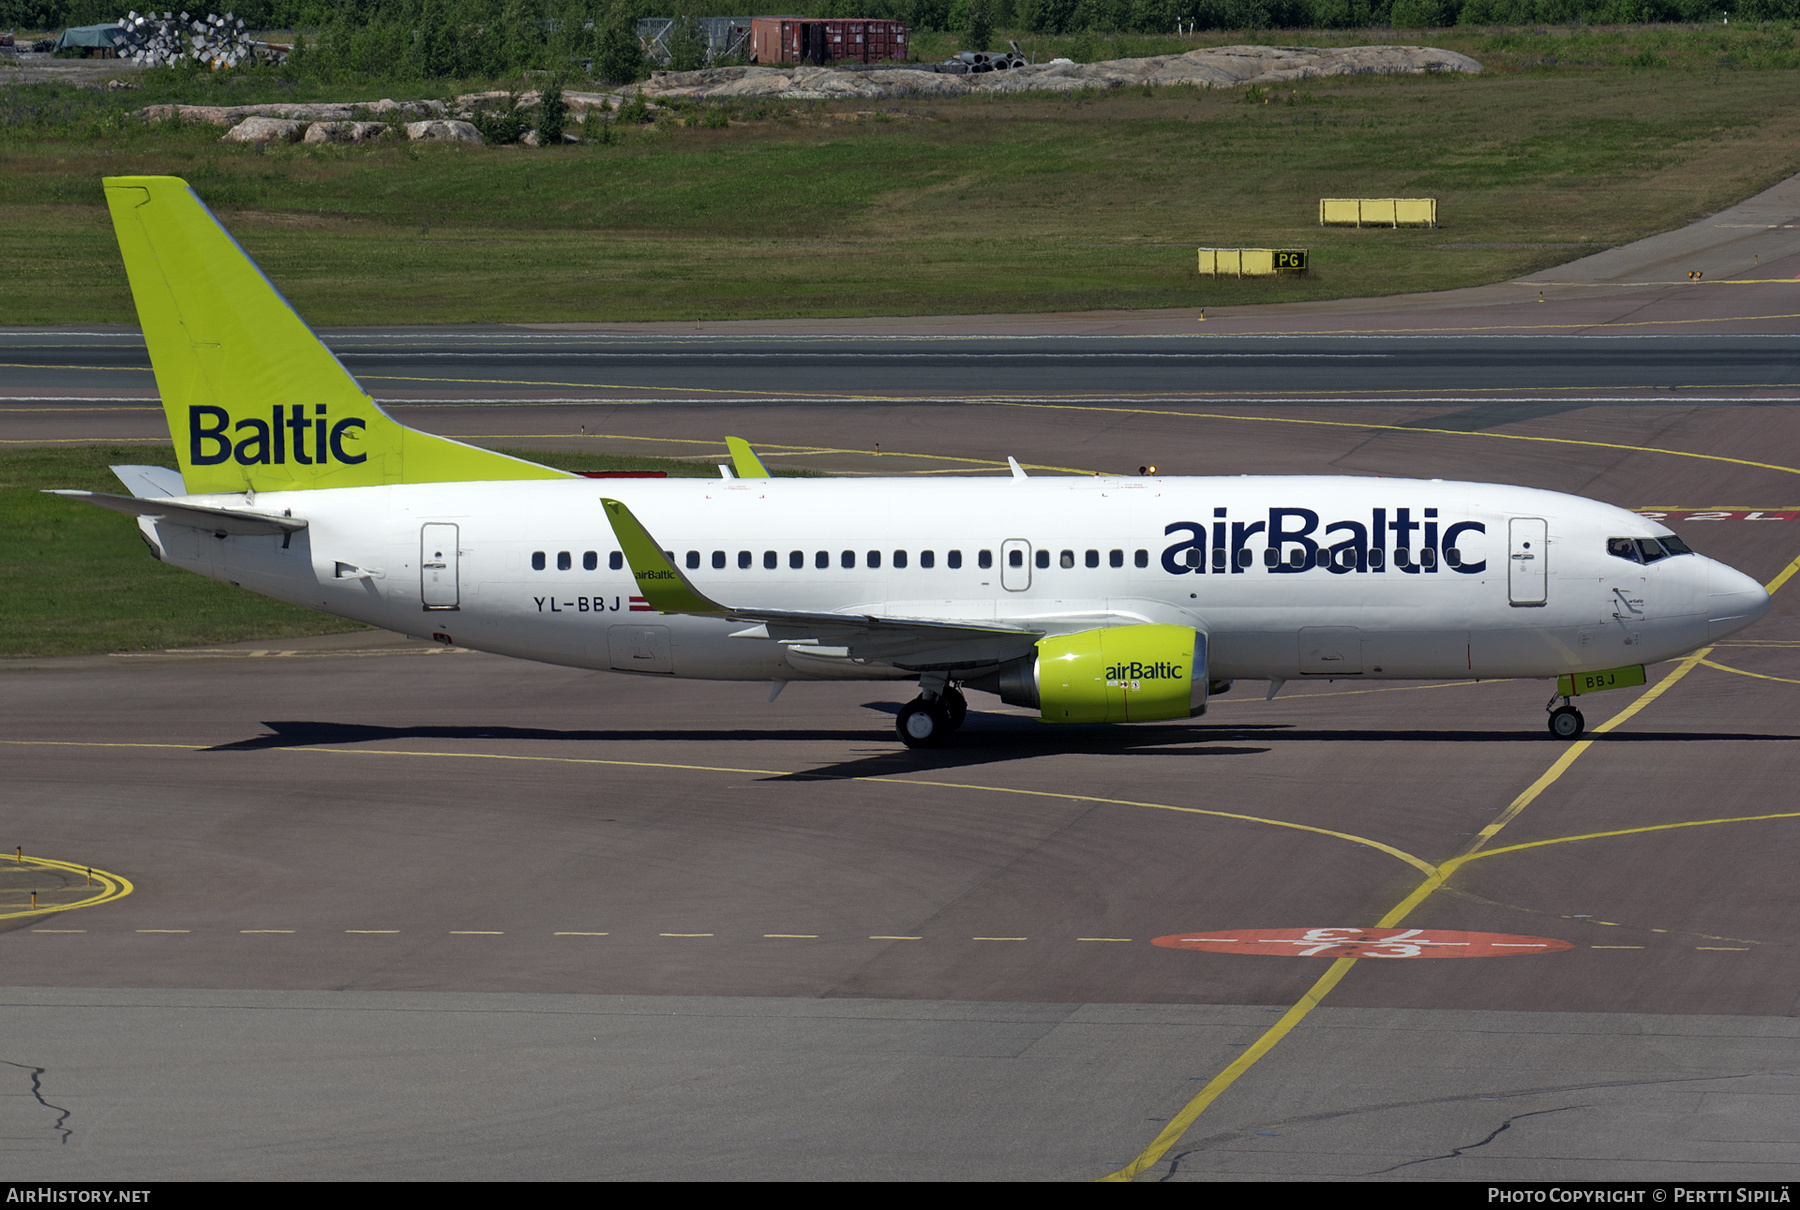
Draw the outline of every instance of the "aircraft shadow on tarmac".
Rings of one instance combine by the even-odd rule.
[[[269,733],[204,749],[210,752],[245,751],[429,739],[580,743],[663,742],[760,743],[831,742],[881,745],[881,750],[782,776],[797,779],[866,777],[948,770],[1059,755],[1111,755],[1187,757],[1253,756],[1270,752],[1278,743],[1311,742],[1522,743],[1549,747],[1556,742],[1541,730],[1357,729],[1317,729],[1278,723],[1226,725],[1192,723],[1049,727],[1027,717],[970,713],[967,727],[937,749],[900,748],[888,727],[835,729],[762,727],[729,729],[560,729],[496,726],[382,726],[321,721],[268,721]],[[1792,735],[1658,731],[1592,735],[1596,743],[1746,742],[1795,741]],[[869,702],[863,708],[886,715],[897,713],[901,703]]]

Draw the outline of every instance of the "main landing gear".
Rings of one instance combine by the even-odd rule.
[[[1579,737],[1584,730],[1585,722],[1582,714],[1571,702],[1569,696],[1553,695],[1546,707],[1549,716],[1548,721],[1548,729],[1554,737],[1566,740],[1573,740]],[[1560,696],[1563,704],[1559,707],[1555,704]]]
[[[902,742],[910,748],[928,748],[937,746],[963,725],[967,711],[966,699],[958,688],[941,681],[935,690],[921,677],[921,695],[902,707],[896,718],[896,730]]]

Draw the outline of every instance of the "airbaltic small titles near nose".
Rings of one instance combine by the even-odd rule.
[[[946,479],[774,479],[739,438],[720,480],[619,478],[603,483],[400,426],[366,394],[181,179],[121,176],[104,187],[181,468],[114,467],[133,495],[59,493],[133,515],[156,558],[257,592],[389,629],[523,658],[638,675],[752,681],[908,680],[920,689],[896,720],[908,746],[936,745],[964,722],[964,689],[984,690],[1053,722],[1131,722],[1195,717],[1235,679],[1268,680],[1270,696],[1293,679],[1556,678],[1549,730],[1570,739],[1584,728],[1574,695],[1644,683],[1643,665],[1680,656],[1755,622],[1771,604],[1756,581],[1692,551],[1663,526],[1614,506],[1542,490],[1476,483],[1356,477],[1026,477]]]

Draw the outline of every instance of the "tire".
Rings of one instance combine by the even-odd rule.
[[[1574,740],[1582,734],[1585,724],[1581,712],[1573,706],[1562,706],[1550,714],[1547,726],[1554,737],[1565,740]]]
[[[953,686],[947,686],[939,698],[947,713],[949,731],[954,732],[960,730],[966,718],[967,710],[966,698],[960,690]]]
[[[896,730],[902,742],[910,748],[931,748],[941,745],[952,730],[947,712],[939,703],[922,698],[917,698],[903,706],[896,718]]]

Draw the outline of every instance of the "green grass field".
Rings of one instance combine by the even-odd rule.
[[[149,553],[131,517],[43,494],[44,488],[80,488],[117,494],[125,491],[107,468],[114,464],[175,466],[171,448],[136,445],[0,451],[0,657],[73,655],[119,650],[179,647],[251,639],[272,639],[364,629],[360,624],[279,602],[157,562]],[[506,451],[571,470],[661,470],[673,475],[709,477],[718,474],[711,463],[564,452]]]
[[[1793,31],[1696,26],[1686,29],[1484,34],[1478,31],[1379,32],[1382,39],[1449,45],[1489,62],[1486,75],[1318,80],[1249,104],[1243,90],[1124,90],[1104,95],[817,105],[736,109],[730,129],[698,129],[670,121],[630,129],[623,143],[546,149],[409,146],[251,148],[218,143],[218,129],[120,119],[120,94],[67,95],[1,88],[0,200],[11,271],[0,323],[130,322],[134,317],[99,191],[102,174],[171,173],[186,177],[313,323],[675,320],[734,317],[1006,312],[1232,304],[1439,289],[1499,280],[1687,223],[1800,171],[1800,80]],[[1436,196],[1439,230],[1322,230],[1314,224],[1319,196]],[[1191,251],[1198,245],[1310,247],[1314,272],[1303,278],[1238,282],[1198,278]],[[283,92],[279,80],[194,85],[204,102]],[[1192,44],[1169,39],[1099,40],[1096,53],[1154,53]],[[1261,40],[1333,43],[1375,38],[1289,33]],[[147,87],[128,103],[167,98]]]

